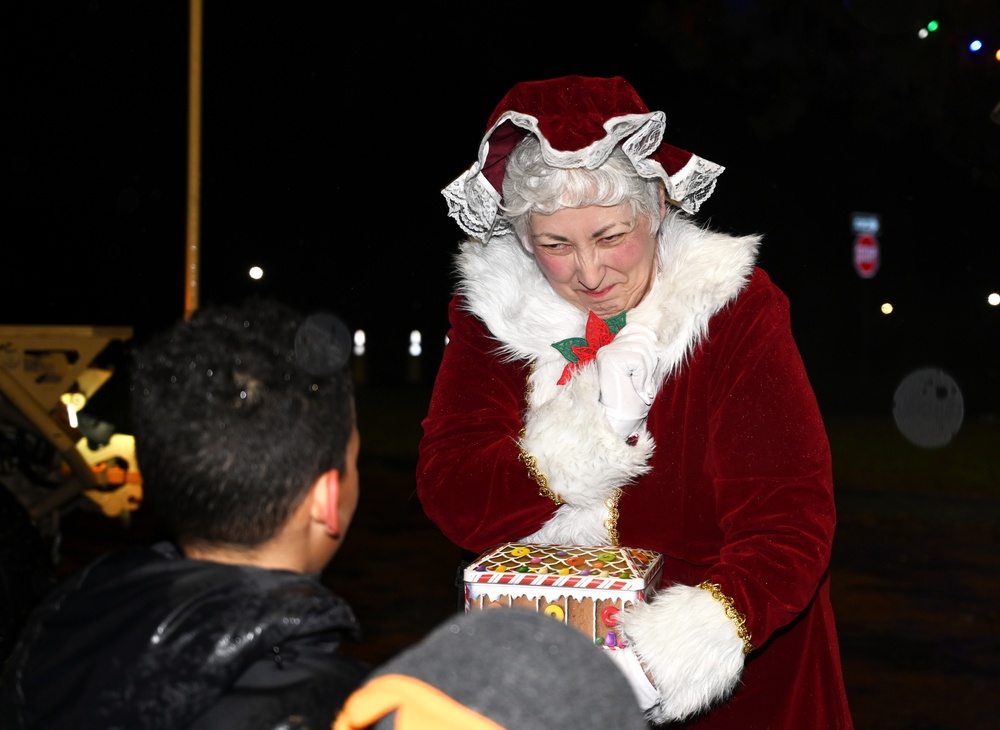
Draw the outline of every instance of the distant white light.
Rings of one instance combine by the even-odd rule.
[[[410,334],[409,354],[412,356],[419,356],[422,352],[422,336],[419,330],[413,330]]]
[[[60,397],[61,402],[78,412],[84,409],[87,402],[87,399],[84,393],[77,391],[64,393]]]
[[[261,267],[257,266],[252,266],[249,271],[249,275],[252,279],[256,280],[260,280],[263,275],[263,271]]]
[[[65,408],[69,426],[75,429],[79,427],[79,423],[77,415],[77,410],[73,403],[64,397],[63,401]]]
[[[880,231],[880,216],[874,213],[860,212],[853,212],[851,215],[851,223],[853,232],[857,234],[867,233],[873,235],[877,235]]]
[[[989,305],[996,306],[1000,306],[1000,293],[995,292],[988,294],[987,301]]]
[[[929,35],[929,31],[925,28],[921,28],[918,33],[918,37],[922,39],[926,39]]]
[[[364,331],[359,329],[360,330],[355,331],[353,339],[354,345],[353,351],[356,356],[365,355],[366,335]]]
[[[970,43],[969,48],[971,51],[976,52],[981,49],[983,44],[980,40],[974,40]]]
[[[87,401],[86,396],[81,392],[74,392],[72,393],[65,393],[60,396],[61,401],[65,407],[68,420],[70,427],[75,429],[79,427],[79,423],[77,415],[84,407]]]
[[[893,313],[893,306],[890,302],[886,302],[881,305],[880,309],[882,313],[887,315]]]

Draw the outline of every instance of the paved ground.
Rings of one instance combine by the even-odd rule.
[[[894,432],[888,419],[831,419],[829,425],[837,468],[839,524],[831,570],[846,682],[858,729],[967,730],[997,727],[1000,694],[1000,468],[991,443],[1000,443],[998,424],[969,425],[951,445],[931,453],[908,445]],[[377,664],[415,641],[458,607],[454,578],[459,554],[424,517],[414,493],[413,475],[420,416],[426,403],[426,392],[364,392],[358,395],[362,434],[362,501],[346,545],[325,574],[326,583],[352,603],[366,631],[366,642],[348,651]],[[66,568],[107,547],[143,538],[141,514],[131,527],[78,511],[64,519]]]

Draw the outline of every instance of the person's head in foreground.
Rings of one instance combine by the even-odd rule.
[[[556,727],[578,730],[643,730],[647,726],[624,677],[606,656],[579,632],[543,614],[521,608],[496,608],[456,615],[440,624],[425,639],[382,665],[348,701],[334,725],[334,730],[492,730],[549,730]]]
[[[189,557],[315,573],[321,571],[342,543],[358,502],[357,458],[359,447],[351,377],[347,362],[350,351],[349,335],[342,321],[325,312],[307,316],[274,301],[250,300],[242,304],[207,307],[153,339],[135,354],[132,387],[132,414],[138,460],[144,483],[144,498]]]
[[[370,669],[338,650],[345,639],[360,639],[360,628],[349,606],[319,581],[318,575],[342,543],[358,501],[358,437],[348,365],[349,337],[343,322],[329,314],[304,315],[277,302],[253,300],[237,305],[207,306],[135,348],[132,375],[132,422],[146,508],[150,508],[173,540],[109,551],[61,583],[30,618],[0,679],[0,715],[22,730],[76,728],[186,728],[190,730],[327,727],[345,699]]]

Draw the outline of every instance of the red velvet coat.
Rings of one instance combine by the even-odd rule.
[[[705,307],[703,324],[686,329],[668,367],[646,423],[652,443],[645,473],[627,481],[619,505],[619,544],[657,550],[664,555],[663,585],[696,586],[703,581],[718,583],[745,617],[755,649],[747,658],[737,690],[690,724],[700,728],[851,728],[828,589],[828,567],[835,524],[830,452],[820,413],[791,333],[788,300],[762,270],[742,265],[737,283]],[[426,513],[455,544],[477,553],[505,541],[542,535],[558,510],[519,461],[519,434],[533,411],[525,384],[540,360],[525,358],[526,348],[508,348],[470,309],[488,313],[490,305],[472,305],[462,293],[450,305],[451,332],[424,427],[418,470],[418,492]],[[466,266],[463,287],[466,296],[476,275]],[[591,451],[595,437],[585,430],[579,439]],[[553,474],[564,468],[552,461]]]

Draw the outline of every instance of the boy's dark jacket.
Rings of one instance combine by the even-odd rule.
[[[312,577],[290,572],[183,559],[174,547],[164,542],[151,548],[129,549],[104,556],[61,585],[31,616],[4,668],[0,688],[0,712],[5,728],[173,729],[186,728],[328,728],[337,709],[369,672],[366,666],[337,652],[343,638],[359,639],[359,627],[348,605]]]

